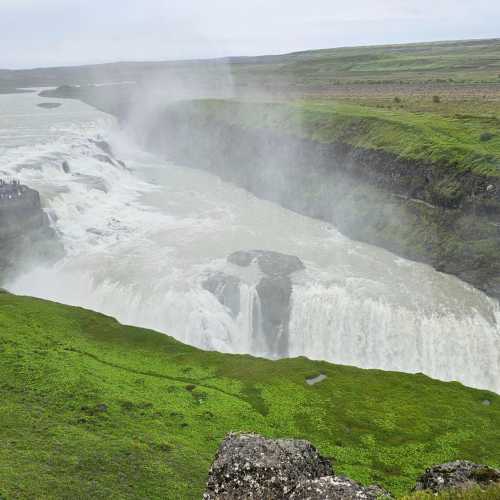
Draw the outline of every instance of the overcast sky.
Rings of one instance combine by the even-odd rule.
[[[286,52],[314,48],[401,42],[500,37],[500,0],[198,0],[0,0],[0,68],[18,68],[81,64],[129,60],[155,60],[218,57],[233,55],[254,55]]]

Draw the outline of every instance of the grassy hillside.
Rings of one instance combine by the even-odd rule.
[[[499,467],[498,429],[500,425],[500,396],[466,388],[457,383],[442,383],[423,376],[364,370],[299,359],[274,362],[248,357],[201,352],[154,332],[123,326],[107,317],[83,310],[2,293],[0,302],[0,495],[8,498],[200,498],[211,461],[222,438],[230,430],[255,431],[268,436],[288,436],[310,439],[325,456],[334,457],[335,469],[365,483],[379,482],[397,494],[407,493],[425,467],[461,457]],[[329,378],[316,386],[306,385],[306,378],[324,372]]]
[[[500,176],[500,112],[482,116],[445,115],[434,112],[422,113],[409,111],[399,108],[388,108],[369,106],[353,103],[325,101],[306,101],[291,103],[249,103],[224,100],[197,101],[193,106],[193,110],[201,110],[207,120],[223,120],[235,125],[279,131],[325,143],[340,141],[356,147],[390,152],[402,158],[422,163],[452,166],[462,171],[473,171],[480,174]]]

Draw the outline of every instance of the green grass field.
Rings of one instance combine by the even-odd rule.
[[[409,492],[419,474],[428,466],[461,457],[499,467],[498,431],[500,424],[500,396],[467,388],[459,384],[434,381],[424,376],[364,370],[299,359],[275,362],[243,356],[234,356],[199,351],[158,333],[120,325],[114,320],[89,311],[2,293],[0,299],[0,494],[7,498],[145,498],[200,499],[212,458],[225,434],[230,431],[255,431],[267,436],[305,438],[313,442],[325,456],[332,457],[336,471],[368,484],[376,481],[398,495]],[[325,373],[328,380],[312,387],[306,384],[307,377]]]
[[[474,488],[463,490],[446,491],[439,494],[435,494],[428,492],[420,492],[406,497],[402,500],[496,500],[500,499],[500,486],[492,486],[483,489],[479,488]]]

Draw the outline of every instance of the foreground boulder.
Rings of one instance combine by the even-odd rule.
[[[309,442],[301,440],[283,439],[271,440],[255,434],[231,434],[226,437],[219,450],[210,472],[204,499],[209,500],[249,499],[262,500],[303,499],[320,500],[353,499],[372,500],[388,494],[378,487],[364,488],[350,479],[333,476],[330,461],[321,456]]]
[[[428,490],[435,492],[451,489],[465,489],[476,486],[484,487],[496,483],[500,483],[500,471],[484,465],[480,465],[465,461],[454,461],[433,467],[426,470],[417,483],[416,488],[417,491]]]
[[[331,466],[328,460],[320,456],[312,445],[308,441],[282,439],[272,440],[253,434],[229,434],[222,444],[211,469],[204,500],[247,498],[252,499],[278,499],[287,498],[300,481],[315,479],[331,474]]]

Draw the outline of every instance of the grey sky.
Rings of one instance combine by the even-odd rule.
[[[351,45],[472,38],[500,37],[500,2],[492,0],[230,0],[0,0],[0,68],[15,68],[82,64],[124,60],[155,60],[216,57],[232,55],[252,55]]]

